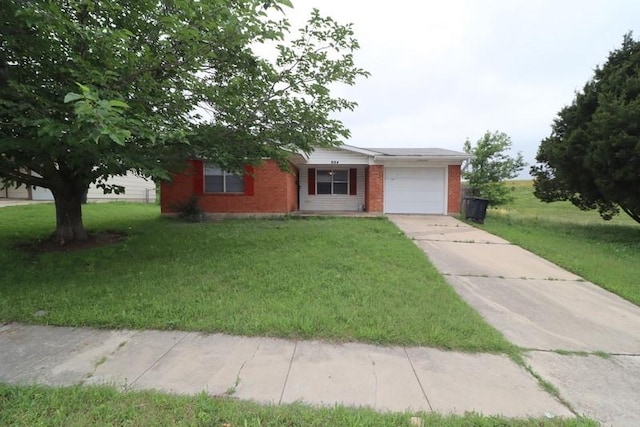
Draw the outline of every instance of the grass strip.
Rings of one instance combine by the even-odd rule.
[[[213,426],[235,427],[240,426],[403,426],[413,426],[412,419],[422,420],[425,426],[578,426],[597,426],[595,422],[584,418],[562,419],[533,418],[523,419],[510,419],[494,416],[484,416],[474,413],[444,416],[434,413],[380,413],[368,408],[351,408],[340,406],[325,408],[315,408],[299,404],[274,406],[234,400],[229,398],[213,398],[203,393],[195,396],[180,396],[151,392],[132,392],[122,393],[110,387],[75,387],[52,388],[41,386],[20,386],[0,384],[0,425],[23,426],[55,425],[74,426],[100,425],[135,426],[164,425]]]

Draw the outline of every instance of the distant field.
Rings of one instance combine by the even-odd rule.
[[[543,203],[534,197],[531,181],[514,181],[508,184],[514,188],[515,202],[506,206],[489,210],[485,224],[480,227],[531,251],[640,306],[640,234],[640,225],[623,213],[609,221],[603,221],[595,211],[583,212],[568,202]]]
[[[528,219],[557,222],[563,222],[586,225],[592,224],[597,225],[621,225],[640,226],[627,215],[623,212],[610,221],[606,221],[602,220],[597,211],[582,211],[569,202],[559,202],[547,203],[539,200],[533,194],[533,185],[532,181],[519,181],[509,181],[509,186],[513,188],[513,193],[516,199],[512,204],[498,208],[489,210],[489,215],[493,217],[497,216],[523,219]]]

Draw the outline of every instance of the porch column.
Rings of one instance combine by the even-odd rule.
[[[378,212],[382,213],[384,209],[384,165],[369,165],[365,172],[365,210],[368,212]]]
[[[448,199],[447,208],[448,214],[456,214],[460,213],[461,209],[461,165],[448,165]]]

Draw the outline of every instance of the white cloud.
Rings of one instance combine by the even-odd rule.
[[[637,0],[455,0],[439,1],[401,0],[393,2],[354,0],[298,0],[289,14],[295,24],[302,24],[313,7],[343,23],[352,22],[362,49],[356,54],[357,64],[372,73],[370,79],[360,80],[354,88],[338,88],[338,93],[360,103],[357,111],[339,116],[352,131],[351,144],[361,146],[409,146],[440,147],[460,150],[465,139],[478,140],[486,130],[500,130],[512,136],[515,149],[524,152],[527,162],[532,163],[540,140],[548,135],[553,118],[562,107],[570,103],[574,95],[592,75],[595,66],[604,62],[609,52],[620,46],[624,33],[637,28],[640,4]]]

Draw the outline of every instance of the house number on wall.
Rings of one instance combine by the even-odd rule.
[[[335,160],[333,160],[332,159],[331,164],[335,164],[335,165],[339,164],[339,161]]]

